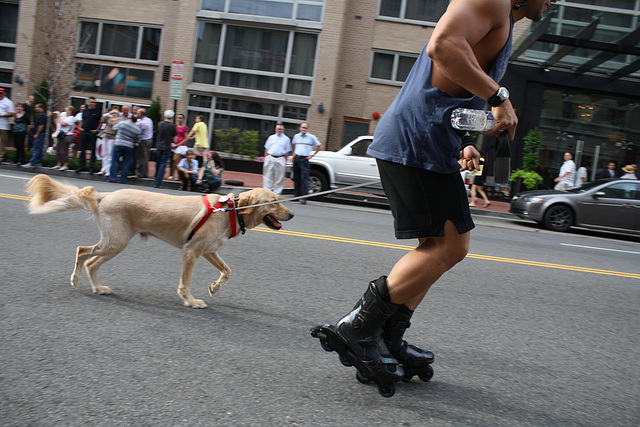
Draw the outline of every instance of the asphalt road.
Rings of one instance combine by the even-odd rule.
[[[160,241],[133,239],[128,249],[100,269],[102,282],[114,290],[111,296],[93,295],[85,275],[79,289],[69,286],[76,246],[97,243],[98,231],[87,211],[28,216],[23,185],[31,174],[0,170],[0,213],[2,217],[2,292],[0,296],[0,425],[5,426],[130,426],[295,425],[318,426],[372,425],[435,426],[591,426],[640,424],[640,312],[640,245],[636,239],[583,233],[561,234],[539,230],[535,225],[503,218],[477,217],[469,257],[441,278],[417,312],[405,338],[436,353],[435,376],[428,384],[417,380],[399,384],[393,398],[381,398],[375,386],[357,383],[354,369],[341,366],[335,353],[326,353],[307,331],[317,323],[334,322],[352,308],[370,280],[387,273],[413,242],[394,239],[390,212],[313,202],[290,205],[297,216],[279,233],[261,227],[227,243],[220,253],[233,270],[233,276],[213,298],[205,289],[218,275],[203,259],[197,263],[192,286],[195,298],[204,298],[210,308],[198,310],[183,307],[176,292],[181,262],[181,252]],[[92,183],[99,191],[112,191],[120,185]],[[82,187],[88,183],[71,178],[68,182]]]

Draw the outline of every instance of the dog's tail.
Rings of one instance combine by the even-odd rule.
[[[81,189],[75,186],[63,184],[54,180],[47,175],[42,174],[38,174],[31,179],[26,185],[26,191],[31,197],[28,207],[30,214],[39,214],[59,212],[75,210],[88,210],[95,216],[98,212],[98,206],[103,196],[92,187],[85,187]]]

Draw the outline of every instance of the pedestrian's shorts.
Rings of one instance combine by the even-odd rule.
[[[395,234],[398,239],[433,237],[444,237],[444,227],[447,220],[452,221],[459,234],[466,233],[475,227],[470,212],[466,190],[459,172],[448,174],[441,174],[420,168],[410,167],[400,164],[377,159],[382,184],[388,198],[394,219]]]

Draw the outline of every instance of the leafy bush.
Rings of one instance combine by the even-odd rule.
[[[260,153],[257,146],[259,137],[258,131],[246,130],[241,131],[237,128],[223,128],[221,129],[216,129],[215,134],[220,140],[222,152],[223,151],[230,154],[238,154],[247,155],[252,159],[256,159]]]
[[[511,174],[510,179],[515,182],[519,178],[523,179],[522,183],[528,190],[532,190],[536,188],[544,179],[536,172],[531,171],[527,171],[520,169]]]
[[[511,174],[510,179],[515,182],[518,178],[522,178],[523,185],[529,190],[535,189],[544,179],[535,171],[538,167],[539,161],[539,151],[543,138],[543,133],[537,127],[530,130],[523,139],[524,143],[523,168],[515,171]]]

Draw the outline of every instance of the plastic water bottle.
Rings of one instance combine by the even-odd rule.
[[[451,124],[455,129],[469,131],[478,131],[483,132],[492,129],[495,125],[495,121],[491,111],[478,110],[463,108],[458,108],[451,113]]]

